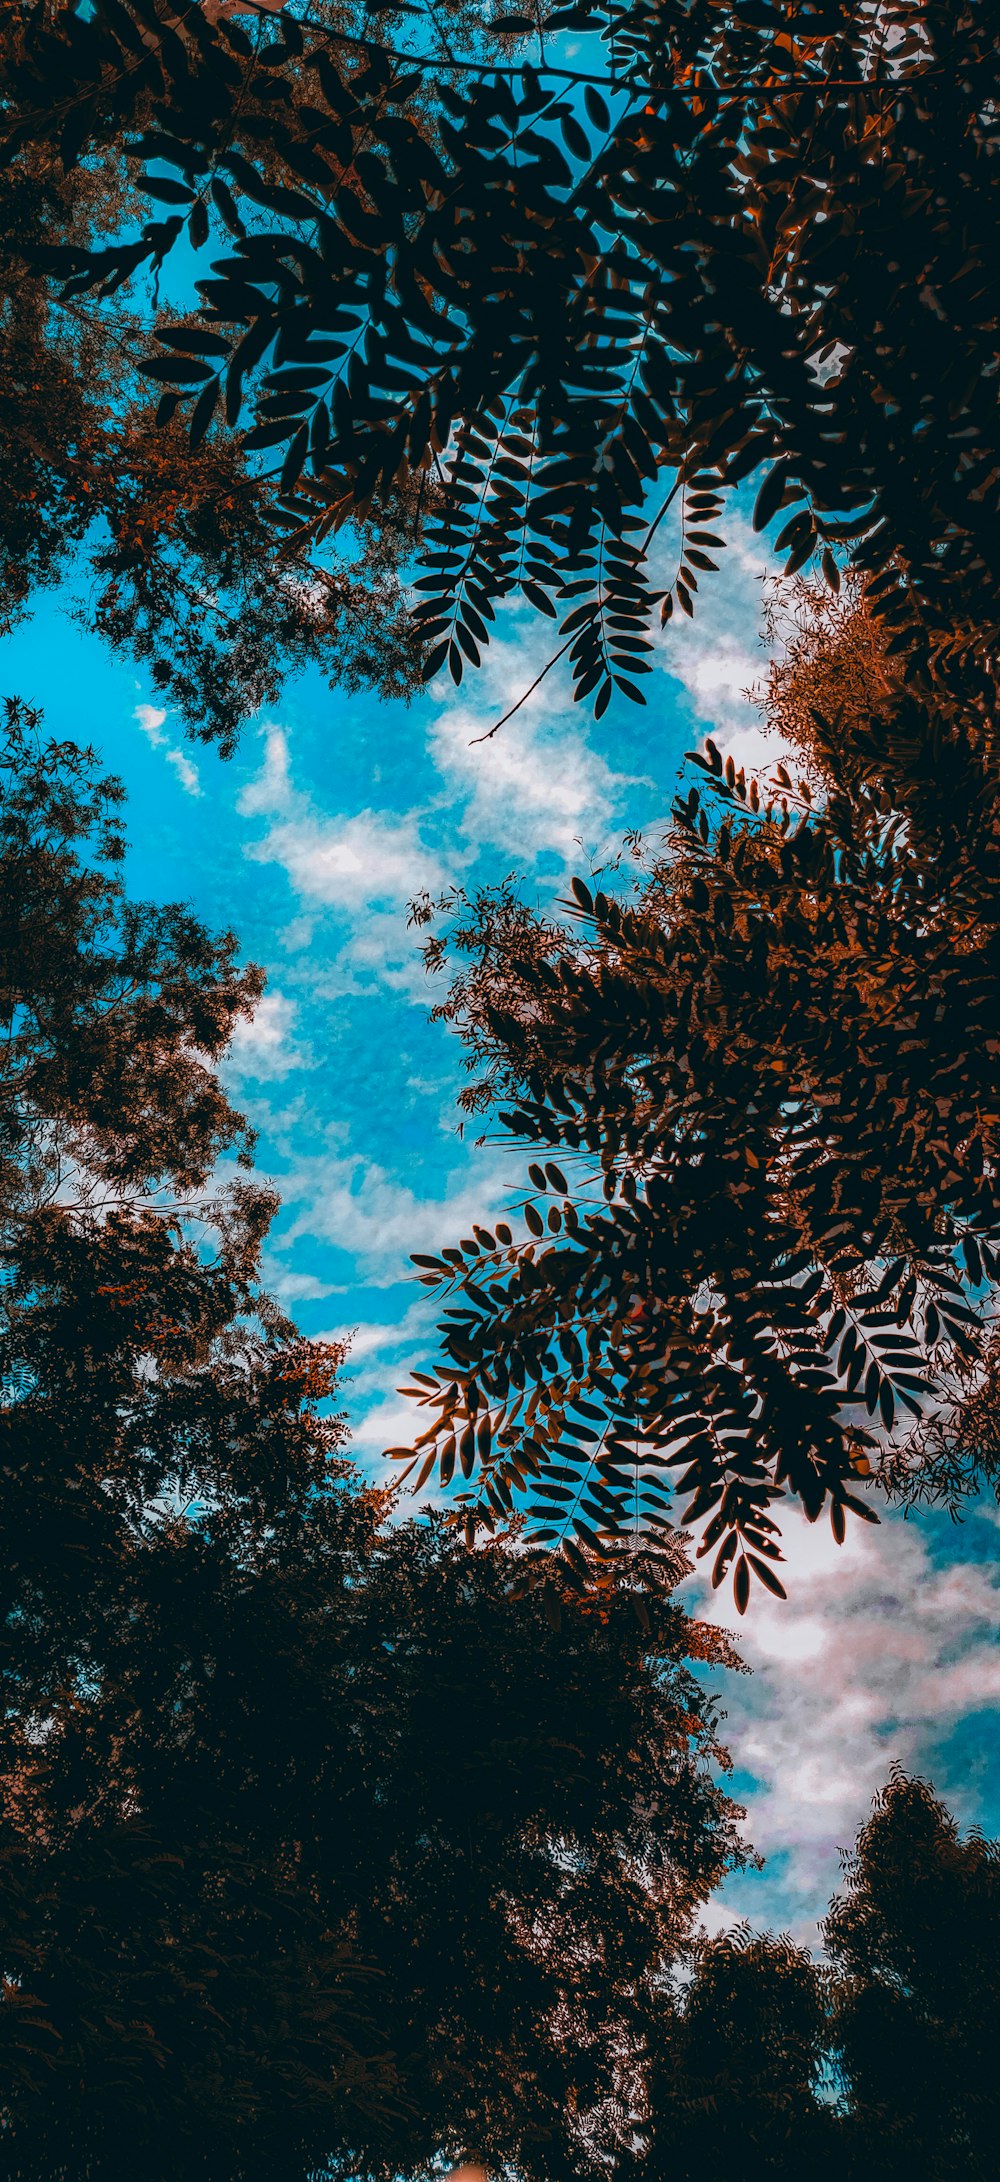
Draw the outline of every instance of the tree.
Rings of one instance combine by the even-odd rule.
[[[246,459],[239,436],[199,433],[193,453],[179,427],[156,429],[138,364],[152,328],[164,318],[156,278],[123,283],[98,311],[84,296],[58,302],[38,260],[51,248],[93,248],[119,235],[136,208],[128,134],[150,126],[150,101],[141,76],[116,88],[99,68],[90,110],[76,98],[47,121],[34,110],[29,56],[34,38],[58,42],[59,9],[18,6],[6,11],[0,31],[0,90],[5,120],[6,156],[0,163],[0,451],[5,477],[0,547],[3,625],[29,609],[39,587],[68,579],[77,588],[77,612],[116,650],[147,664],[153,684],[194,733],[230,751],[244,719],[277,696],[285,675],[311,662],[349,689],[370,682],[386,696],[406,697],[419,677],[419,646],[405,614],[399,570],[418,522],[415,494],[390,490],[346,552],[325,561],[289,550],[279,557],[268,513],[271,488]],[[229,134],[235,146],[260,122],[261,107],[243,84]],[[71,41],[89,34],[75,10]],[[68,134],[81,123],[85,134],[73,145]]]
[[[844,1864],[844,1887],[822,1928],[826,1954],[818,1963],[786,1937],[752,1933],[747,1925],[694,1944],[690,1978],[664,1990],[660,2028],[651,2043],[638,2170],[647,2177],[735,2174],[744,2182],[806,2173],[888,2182],[912,2173],[936,2182],[988,2176],[995,2167],[997,2096],[993,2059],[997,2029],[998,1845],[973,1832],[962,1840],[953,1819],[928,1786],[897,1771],[878,1797]]]
[[[844,2073],[857,2172],[887,2179],[917,2172],[934,2182],[989,2176],[995,2167],[999,2099],[994,2061],[1000,2018],[997,1952],[1000,1880],[998,1845],[975,1833],[962,1840],[952,1817],[924,1783],[895,1775],[877,1802],[845,1867],[846,1890],[832,1905],[823,1935],[837,1978],[833,2042]]]
[[[744,2182],[764,2182],[764,2178],[843,2173],[844,2131],[818,2093],[828,2062],[830,2026],[823,1975],[806,1950],[787,1939],[740,1926],[696,1947],[691,1981],[669,2000],[658,2041],[654,2040],[648,2077],[643,2172],[649,2176],[676,2175],[679,2182],[698,2182],[704,2175],[735,2174]]]
[[[690,611],[701,576],[716,569],[725,494],[765,462],[755,520],[786,515],[777,543],[790,574],[818,554],[832,583],[842,553],[868,578],[869,603],[914,673],[945,675],[993,652],[997,632],[995,326],[997,36],[993,10],[973,0],[803,0],[791,24],[782,0],[688,0],[685,6],[577,4],[494,20],[523,45],[520,60],[473,44],[457,53],[423,9],[400,32],[284,11],[252,29],[164,0],[115,1],[86,34],[62,17],[29,38],[23,76],[38,110],[59,119],[71,156],[95,85],[141,73],[157,128],[148,151],[172,170],[141,185],[173,210],[104,252],[69,246],[53,262],[76,298],[164,256],[221,186],[252,209],[247,230],[201,284],[198,313],[169,331],[147,369],[191,415],[195,439],[223,393],[234,419],[255,371],[256,419],[244,446],[283,452],[275,517],[288,536],[317,540],[411,474],[438,479],[441,503],[425,532],[419,620],[428,673],[478,660],[499,601],[517,595],[556,620],[578,698],[641,697],[652,609]],[[261,149],[234,150],[229,129],[243,70],[272,98]],[[683,517],[677,574],[666,576],[654,558],[662,518],[675,501]],[[565,66],[560,33],[602,39],[601,58]],[[291,180],[275,183],[267,165],[277,148]]]
[[[125,1567],[101,1622],[100,1689],[75,1684],[50,1706],[43,1751],[26,1734],[7,1786],[3,1878],[6,2159],[12,2176],[50,2176],[71,2164],[97,2175],[118,2171],[125,2128],[131,2160],[153,2175],[246,2176],[335,2164],[366,2173],[418,2172],[438,2152],[472,2146],[528,2175],[587,2171],[596,2143],[609,2155],[628,2140],[631,2058],[649,2023],[652,1982],[683,1944],[696,1906],[738,1852],[731,1808],[706,1771],[713,1744],[703,1696],[680,1662],[698,1640],[676,1608],[645,1638],[623,1597],[597,1613],[567,1600],[561,1631],[511,1593],[511,1570],[499,1549],[469,1558],[458,1542],[426,1523],[378,1533],[382,1504],[344,1481],[240,1556],[216,1526],[167,1526]]]
[[[637,1618],[627,1584],[575,1601],[556,1563],[545,1596],[516,1597],[518,1562],[498,1547],[470,1557],[438,1524],[385,1526],[392,1496],[360,1487],[343,1455],[344,1421],[331,1410],[342,1351],[302,1339],[260,1291],[257,1258],[273,1205],[247,1176],[223,1183],[218,1157],[250,1158],[250,1135],[220,1088],[215,1065],[262,982],[184,909],[131,903],[119,879],[121,790],[71,745],[44,744],[35,717],[12,705],[0,782],[3,1063],[0,1159],[0,1488],[3,1522],[0,1778],[0,2165],[11,2182],[50,2182],[58,2174],[208,2175],[215,2182],[330,2167],[389,2177],[471,2144],[528,2174],[578,2173],[628,2135],[631,2043],[640,2043],[656,1979],[685,1942],[697,1905],[740,1851],[735,1809],[718,1785],[713,1706],[685,1662],[728,1659],[725,1643],[666,1601]]]
[[[573,880],[572,924],[536,925],[508,893],[459,906],[451,937],[466,965],[446,1006],[486,1073],[466,1096],[473,1108],[500,1098],[500,1128],[536,1149],[519,1237],[504,1221],[417,1265],[449,1310],[441,1325],[441,1361],[411,1388],[422,1412],[415,1481],[461,1464],[469,1532],[527,1508],[545,1549],[559,1542],[578,1573],[642,1533],[651,1575],[660,1536],[670,1566],[672,1472],[720,1583],[729,1572],[742,1610],[754,1575],[780,1594],[774,1503],[790,1493],[814,1520],[826,1503],[839,1538],[848,1512],[878,1520],[854,1481],[885,1469],[887,1484],[899,1485],[898,1430],[962,1370],[973,1385],[988,1335],[975,1293],[997,1279],[999,1119],[995,1092],[998,827],[993,736],[973,701],[961,719],[897,670],[864,598],[798,602],[786,661],[773,672],[765,701],[774,722],[797,732],[808,773],[796,784],[783,765],[764,794],[709,742],[695,784],[677,799],[673,836],[627,897]],[[911,1487],[936,1451],[926,1437],[904,1456]],[[431,966],[448,951],[448,930],[432,941]],[[975,1475],[992,1475],[986,1444]]]

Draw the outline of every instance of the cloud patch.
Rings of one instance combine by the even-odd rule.
[[[266,831],[247,851],[254,861],[278,863],[303,904],[353,915],[386,902],[403,905],[421,889],[442,884],[441,866],[422,840],[417,818],[411,812],[399,815],[367,809],[347,814],[326,815],[293,783],[287,737],[281,726],[271,725],[265,730],[264,760],[259,773],[242,792],[237,805],[241,815],[267,819]]]
[[[909,1522],[889,1512],[877,1530],[856,1521],[839,1549],[823,1522],[811,1527],[801,1518],[784,1518],[787,1602],[756,1594],[736,1641],[753,1674],[723,1691],[728,1717],[722,1732],[740,1776],[753,1784],[736,1792],[748,1803],[748,1833],[767,1860],[763,1876],[732,1881],[723,1898],[730,1920],[745,1913],[755,1922],[790,1922],[808,1941],[838,1879],[838,1849],[849,1846],[893,1760],[914,1771],[933,1769],[933,1751],[967,1715],[1000,1708],[1000,1573],[995,1564],[970,1557],[939,1566],[932,1550],[937,1535],[932,1524]],[[685,1601],[707,1618],[731,1624],[732,1611],[723,1594],[708,1592],[700,1575],[684,1586]],[[963,1801],[964,1781],[940,1778],[935,1783],[968,1821],[979,1814]]]
[[[281,1079],[292,1071],[312,1065],[310,1053],[297,1042],[296,1033],[299,1011],[296,1003],[279,990],[269,990],[261,997],[251,1019],[237,1021],[227,1053],[227,1063],[238,1075],[258,1079]]]
[[[163,731],[167,716],[164,710],[143,702],[134,708],[134,717],[141,730],[153,748],[162,751],[185,793],[199,799],[203,793],[197,768],[183,749],[173,743]]]
[[[631,776],[616,771],[589,741],[586,707],[570,704],[565,680],[554,676],[539,686],[520,711],[488,741],[483,736],[514,706],[543,667],[556,639],[541,637],[535,621],[493,642],[475,679],[456,690],[442,674],[431,687],[440,707],[429,731],[429,749],[449,801],[461,804],[460,830],[471,854],[487,845],[530,865],[542,856],[558,856],[566,867],[579,865],[582,852],[604,854],[622,816],[626,789],[637,784]]]

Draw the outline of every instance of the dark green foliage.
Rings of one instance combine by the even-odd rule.
[[[506,896],[483,898],[455,935],[471,961],[449,1006],[489,1074],[479,1095],[505,1094],[504,1131],[537,1147],[518,1235],[502,1223],[419,1265],[426,1283],[449,1300],[437,1373],[411,1389],[423,1413],[415,1460],[450,1477],[457,1443],[470,1530],[528,1508],[543,1546],[559,1541],[578,1575],[623,1550],[673,1569],[672,1490],[743,1610],[753,1577],[780,1593],[774,1502],[792,1494],[813,1520],[827,1504],[839,1538],[848,1512],[878,1520],[854,1482],[886,1461],[888,1484],[899,1485],[892,1437],[957,1363],[972,1375],[986,1338],[974,1291],[998,1278],[1000,1125],[996,1096],[999,844],[995,730],[985,706],[930,700],[892,671],[864,607],[822,608],[769,692],[771,719],[798,734],[814,786],[780,768],[765,796],[709,743],[694,784],[677,800],[673,838],[631,900],[573,881],[573,928],[532,927]],[[905,1466],[922,1469],[917,1441]]]
[[[67,2165],[99,2175],[120,2173],[122,2132],[145,2175],[306,2173],[326,2156],[368,2173],[419,2172],[438,2149],[471,2143],[530,2174],[575,2173],[588,2165],[578,2126],[588,2120],[609,2153],[627,2138],[629,2085],[624,2057],[649,2029],[652,1976],[675,1957],[693,1912],[736,1850],[730,1809],[704,1769],[713,1747],[700,1694],[681,1664],[691,1625],[670,1608],[646,1641],[622,1598],[609,1609],[568,1605],[561,1632],[512,1594],[505,1554],[473,1556],[431,1524],[377,1532],[382,1503],[344,1482],[237,1552],[230,1525],[168,1523],[122,1562],[115,1592],[105,1591],[95,1667],[49,1703],[44,1750],[33,1747],[29,1722],[6,1774],[2,1958],[21,1982],[0,2011],[12,2176],[49,2176]]]
[[[844,1886],[823,1929],[827,1954],[817,1963],[787,1939],[740,1929],[696,1947],[690,1984],[666,1998],[646,2077],[647,2107],[638,2166],[646,2182],[697,2182],[723,2175],[749,2182],[815,2177],[817,2182],[986,2182],[995,2174],[999,2099],[994,2062],[1000,2002],[1000,1857],[997,1844],[972,1833],[963,1840],[949,1814],[925,1784],[896,1773],[883,1791],[845,1864]]]
[[[180,1193],[199,1188],[223,1151],[249,1164],[251,1144],[245,1124],[225,1100],[213,1065],[226,1047],[237,1019],[251,1014],[264,986],[259,970],[238,964],[234,935],[212,938],[180,904],[160,908],[128,901],[117,868],[123,855],[121,782],[97,775],[95,753],[42,739],[40,716],[16,702],[6,703],[0,757],[0,1008],[5,1034],[0,1071],[0,1220],[23,1216],[69,1190],[78,1201],[108,1202],[101,1192],[148,1195],[167,1183]]]
[[[499,600],[517,594],[556,619],[577,692],[602,712],[615,688],[640,700],[652,605],[690,611],[701,576],[716,569],[725,492],[764,463],[756,520],[786,515],[777,544],[791,573],[818,553],[833,583],[841,551],[870,579],[870,596],[888,632],[925,671],[994,644],[998,618],[995,321],[997,25],[987,0],[802,1],[791,21],[784,0],[650,0],[550,9],[521,64],[440,37],[433,10],[416,6],[391,36],[348,18],[207,23],[199,9],[168,0],[124,0],[69,28],[65,12],[26,39],[18,91],[75,158],[111,80],[127,102],[141,79],[153,132],[138,146],[159,169],[145,184],[156,211],[141,234],[99,253],[72,246],[51,261],[71,297],[111,291],[138,264],[159,264],[190,225],[223,222],[226,251],[200,285],[200,316],[170,333],[145,367],[198,434],[216,402],[239,419],[249,376],[258,373],[250,447],[281,452],[277,518],[292,534],[317,539],[414,470],[437,478],[441,500],[425,535],[420,622],[428,672],[477,662]],[[676,497],[683,512],[681,558],[667,589],[649,559],[662,515]],[[267,103],[259,136],[236,148],[231,120],[246,90]],[[560,31],[604,41],[587,70],[562,65]],[[526,42],[532,20],[514,16],[507,29]]]

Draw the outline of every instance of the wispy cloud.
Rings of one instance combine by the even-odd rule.
[[[556,637],[533,620],[492,643],[479,674],[456,690],[442,674],[431,687],[440,708],[429,730],[429,747],[446,795],[460,806],[459,827],[471,853],[487,844],[529,865],[543,855],[560,857],[566,865],[579,864],[581,851],[604,853],[621,820],[626,790],[636,782],[614,768],[593,744],[586,706],[573,706],[565,680],[556,674],[539,686],[521,710],[487,741],[483,738],[528,689],[556,645]]]
[[[279,1180],[289,1219],[284,1234],[284,1247],[291,1247],[304,1238],[352,1255],[360,1276],[371,1286],[391,1285],[412,1272],[410,1253],[432,1251],[466,1231],[474,1220],[490,1220],[506,1199],[508,1182],[516,1188],[521,1168],[516,1156],[507,1168],[473,1154],[455,1176],[443,1177],[440,1191],[422,1195],[380,1163],[347,1151],[333,1151],[306,1159]]]
[[[301,902],[351,914],[385,903],[403,904],[423,886],[436,886],[442,882],[441,866],[421,838],[418,820],[413,814],[389,814],[367,808],[352,813],[326,814],[292,780],[288,739],[281,726],[271,725],[265,730],[265,751],[261,771],[242,793],[238,805],[241,815],[266,819],[266,831],[247,851],[254,860],[280,864]]]
[[[227,1065],[241,1076],[260,1079],[280,1079],[292,1071],[311,1065],[311,1055],[296,1039],[299,1011],[297,1003],[279,990],[269,990],[262,996],[251,1019],[238,1021],[227,1054]]]
[[[170,737],[163,732],[167,716],[164,710],[143,702],[135,707],[134,716],[141,730],[153,747],[162,751],[166,761],[175,773],[181,786],[188,795],[198,798],[202,793],[198,770],[184,750],[171,742]]]
[[[769,770],[781,759],[784,751],[768,732],[748,693],[763,680],[767,658],[761,640],[765,579],[776,572],[764,540],[756,535],[744,517],[728,508],[720,531],[727,541],[718,574],[706,577],[696,600],[693,620],[675,612],[659,652],[664,674],[681,690],[694,726],[712,735],[724,752],[749,771]]]

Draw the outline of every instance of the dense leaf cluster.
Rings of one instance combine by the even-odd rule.
[[[463,1474],[470,1532],[528,1508],[546,1547],[559,1540],[573,1568],[623,1550],[672,1565],[671,1494],[687,1496],[684,1515],[745,1608],[753,1575],[780,1594],[774,1501],[791,1494],[813,1520],[825,1505],[841,1538],[847,1510],[876,1521],[855,1480],[877,1469],[894,1431],[920,1416],[924,1391],[983,1352],[977,1292],[998,1279],[999,832],[995,736],[978,705],[943,709],[894,672],[867,608],[856,600],[807,618],[768,700],[777,723],[809,722],[809,776],[796,783],[783,765],[765,794],[710,743],[676,808],[673,837],[632,900],[573,881],[575,936],[485,899],[457,936],[474,963],[454,1003],[475,1052],[513,1103],[499,1114],[505,1132],[536,1147],[520,1237],[501,1222],[420,1263],[426,1283],[446,1300],[440,1363],[412,1389],[423,1413],[415,1476]]]
[[[805,2173],[828,2182],[899,2182],[916,2174],[930,2182],[986,2182],[994,2170],[998,2101],[991,2055],[1000,1999],[995,1961],[1000,1875],[996,1843],[959,1835],[952,1819],[924,1784],[896,1773],[880,1797],[845,1863],[844,1884],[822,1928],[826,1959],[817,1963],[790,1940],[737,1928],[702,1947],[683,2002],[667,2011],[649,2074],[645,2174],[688,2182],[730,2174],[745,2182],[791,2182]]]
[[[404,610],[399,569],[416,515],[405,494],[389,495],[366,525],[332,556],[275,555],[268,480],[253,474],[237,435],[214,435],[190,455],[186,432],[156,430],[140,365],[162,306],[156,278],[139,277],[97,308],[87,296],[58,302],[39,262],[49,248],[97,248],[126,229],[137,209],[122,129],[141,127],[150,97],[141,69],[116,83],[96,25],[75,11],[56,36],[57,9],[10,7],[0,24],[0,453],[5,480],[0,525],[0,627],[6,628],[33,603],[39,586],[71,581],[78,615],[120,653],[145,663],[156,694],[197,734],[229,750],[245,718],[275,699],[288,672],[315,662],[330,681],[406,697],[419,677],[419,646]],[[24,56],[39,37],[53,67],[48,92],[54,97],[79,37],[99,43],[93,90],[39,113],[38,86]],[[244,95],[238,123],[251,128],[260,108]]]
[[[578,697],[640,696],[652,606],[686,609],[725,540],[716,526],[727,489],[766,462],[756,520],[785,515],[777,543],[791,572],[818,553],[832,576],[846,551],[892,639],[926,667],[996,638],[998,590],[995,360],[998,54],[995,9],[978,0],[803,0],[791,19],[782,0],[620,0],[497,19],[495,32],[538,41],[520,63],[450,45],[427,8],[410,8],[398,37],[295,12],[216,22],[174,0],[117,0],[29,39],[24,67],[40,109],[59,113],[66,158],[84,141],[88,96],[128,100],[134,79],[148,85],[150,125],[134,145],[159,212],[139,235],[102,252],[62,251],[67,296],[112,290],[141,263],[160,263],[182,236],[229,229],[229,251],[200,283],[197,315],[161,333],[162,351],[144,367],[163,385],[162,416],[184,407],[196,443],[220,405],[235,424],[255,376],[253,448],[282,450],[278,518],[296,540],[317,540],[411,473],[436,480],[440,499],[424,540],[419,616],[428,672],[478,661],[499,601],[518,595],[557,621]],[[661,517],[676,498],[683,512],[680,567],[666,583],[653,552]],[[236,144],[233,116],[248,84],[266,117]],[[563,66],[561,33],[601,44],[589,67]]]

